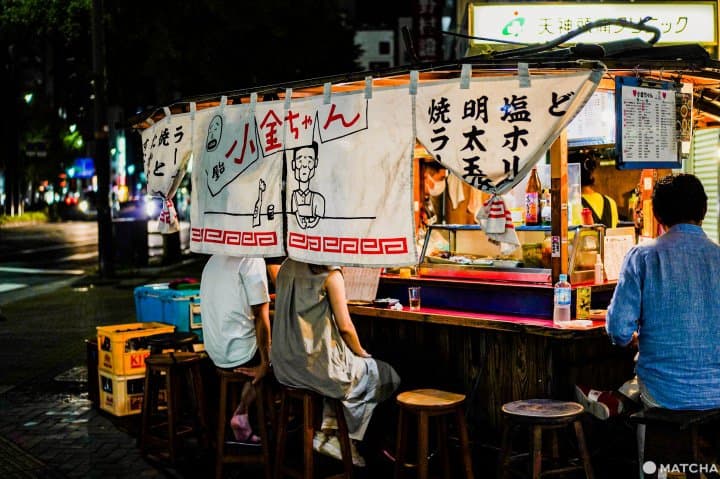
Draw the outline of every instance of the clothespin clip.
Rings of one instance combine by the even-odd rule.
[[[191,120],[194,120],[197,108],[195,102],[190,102],[189,106],[190,116]]]
[[[166,106],[162,108],[165,116],[165,120],[166,118],[168,122],[168,124],[170,124],[171,116],[171,112],[169,108],[169,107]]]
[[[252,92],[250,95],[250,101],[249,99],[250,109],[253,113],[254,112],[256,108],[258,96],[257,92]]]
[[[469,89],[470,85],[470,80],[472,76],[472,64],[462,64],[461,68],[460,81],[460,89]]]
[[[418,85],[419,79],[419,71],[415,70],[411,70],[409,76],[410,79],[409,84],[409,93],[413,96],[417,94]]]
[[[531,83],[528,63],[520,62],[518,64],[518,72],[519,88],[527,88],[531,87]]]
[[[330,82],[326,82],[323,86],[323,103],[326,104],[330,104],[331,100],[332,90],[332,86]]]
[[[287,88],[285,91],[285,96],[284,109],[289,110],[291,105],[292,99],[292,88]]]
[[[372,76],[366,76],[365,79],[365,96],[364,94],[365,99],[371,99],[372,97],[373,80]]]
[[[222,97],[221,95],[220,106],[220,113],[222,114],[226,105],[227,105],[227,100],[228,100],[227,96],[223,95]]]

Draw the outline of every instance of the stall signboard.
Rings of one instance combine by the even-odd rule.
[[[258,102],[254,94],[247,103],[228,104],[223,96],[219,105],[191,111],[186,124],[179,115],[172,115],[169,133],[182,126],[192,151],[191,250],[198,253],[259,257],[286,256],[308,263],[374,267],[403,266],[417,263],[414,233],[412,158],[416,141],[422,143],[435,158],[469,184],[489,192],[504,193],[521,180],[594,92],[605,68],[580,69],[555,75],[513,75],[471,79],[469,64],[457,80],[418,82],[419,72],[412,72],[403,86],[373,87],[369,78],[364,89],[333,93],[330,83],[325,85],[325,94],[293,99],[289,90],[283,100]],[[159,158],[165,158],[166,178],[175,178],[185,166],[157,153],[166,151],[157,147],[162,120],[143,132],[153,155],[145,161],[152,173]],[[174,152],[171,134],[168,151]]]
[[[589,23],[602,19],[619,18],[636,23],[647,17],[651,17],[647,25],[657,27],[661,34],[658,44],[695,43],[708,46],[717,45],[716,20],[716,2],[699,1],[695,2],[605,2],[599,3],[581,2],[544,2],[536,4],[525,2],[501,3],[475,3],[470,5],[470,35],[483,38],[471,39],[471,45],[489,44],[500,45],[502,40],[526,44],[544,43],[555,39]],[[626,26],[610,25],[592,29],[570,40],[570,42],[600,43],[640,37],[650,34]]]
[[[158,230],[162,233],[171,233],[180,230],[177,215],[171,200],[184,176],[188,162],[191,156],[194,121],[194,113],[186,113],[174,115],[166,108],[165,117],[142,132],[142,146],[144,169],[147,180],[147,193],[153,196],[163,197],[163,208],[159,219]]]
[[[472,186],[488,192],[505,193],[524,177],[547,150],[563,129],[583,107],[597,87],[602,71],[597,70],[554,75],[535,75],[525,83],[519,78],[507,77],[474,79],[464,88],[460,88],[457,81],[428,82],[420,85],[417,102],[417,137],[435,159]]]
[[[274,101],[213,108],[197,112],[195,163],[193,167],[193,194],[191,224],[191,251],[253,256],[288,256],[304,262],[327,264],[383,266],[416,263],[412,206],[412,155],[414,144],[412,128],[412,103],[407,88],[376,89],[369,99],[363,91],[287,101]],[[285,191],[281,190],[285,168]]]

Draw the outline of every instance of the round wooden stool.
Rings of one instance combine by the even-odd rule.
[[[593,473],[580,418],[585,409],[580,403],[554,400],[550,399],[531,399],[516,401],[504,404],[501,409],[505,420],[498,466],[498,478],[504,478],[512,460],[511,456],[512,448],[512,431],[519,426],[526,426],[531,429],[532,435],[532,478],[536,479],[543,475],[553,473],[568,472],[574,470],[584,470],[586,477],[592,479]],[[562,468],[542,471],[542,443],[543,431],[552,430],[552,454],[554,458],[559,458],[559,452],[555,430],[568,427],[573,426],[582,465],[569,465]]]
[[[253,404],[255,408],[259,435],[261,439],[260,449],[257,453],[250,452],[248,447],[235,447],[236,450],[229,452],[226,440],[230,420],[239,402],[241,390],[245,383],[250,382],[254,379],[244,374],[228,370],[216,368],[220,381],[219,405],[218,414],[216,448],[216,479],[221,478],[224,464],[262,464],[264,468],[264,478],[270,479],[272,474],[271,470],[272,466],[270,458],[270,439],[267,426],[266,405],[267,396],[264,378],[255,385],[256,398]]]
[[[443,461],[444,477],[450,478],[450,465],[447,446],[447,432],[446,415],[454,414],[459,436],[465,478],[473,478],[471,455],[464,413],[465,395],[434,389],[419,389],[404,392],[398,395],[396,401],[400,407],[398,421],[395,472],[396,479],[400,477],[405,466],[407,439],[406,434],[407,420],[406,416],[409,412],[418,416],[417,448],[418,478],[423,479],[428,478],[429,417],[437,417],[438,433],[438,444]]]
[[[183,352],[150,355],[145,359],[146,369],[144,388],[141,431],[139,442],[141,453],[145,454],[151,446],[167,447],[170,462],[175,463],[181,438],[188,434],[193,433],[197,436],[201,446],[208,447],[208,433],[205,420],[205,403],[201,369],[201,363],[205,358],[204,354]],[[160,392],[164,385],[166,408],[162,407]],[[186,403],[190,406],[189,410],[183,410]],[[182,400],[189,397],[189,401]]]
[[[194,352],[194,348],[193,345],[199,342],[198,336],[192,332],[176,332],[153,335],[147,339],[148,346],[151,354],[160,354],[166,352],[173,351]]]
[[[279,479],[288,475],[305,479],[314,479],[313,440],[315,432],[315,404],[323,399],[329,400],[335,411],[338,425],[338,438],[340,443],[344,473],[342,477],[349,479],[353,477],[353,466],[350,442],[347,425],[344,414],[342,403],[336,399],[327,398],[307,389],[294,388],[286,386],[281,386],[281,404],[278,422],[278,433],[275,462],[275,479]],[[285,465],[285,450],[291,400],[302,403],[303,435],[303,471],[298,471]]]

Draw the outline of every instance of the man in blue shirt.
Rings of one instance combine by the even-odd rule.
[[[637,339],[639,355],[636,369],[643,403],[647,406],[659,406],[669,409],[687,409],[700,410],[720,407],[720,297],[717,288],[720,265],[720,247],[706,236],[700,226],[707,210],[707,197],[700,181],[693,175],[682,174],[663,178],[655,185],[652,201],[654,215],[666,232],[652,242],[636,246],[625,258],[607,316],[606,330],[614,344],[625,346]]]

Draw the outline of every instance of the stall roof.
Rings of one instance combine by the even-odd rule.
[[[375,87],[408,84],[410,70],[420,71],[420,81],[454,78],[459,75],[462,64],[472,64],[474,77],[509,74],[516,72],[518,63],[527,63],[534,74],[558,73],[570,69],[605,65],[608,71],[600,85],[600,89],[614,89],[614,76],[637,76],[648,79],[688,82],[693,84],[696,127],[720,126],[720,61],[713,59],[703,47],[697,44],[654,46],[657,37],[647,42],[640,39],[626,40],[604,44],[578,44],[568,47],[556,40],[547,44],[506,50],[487,55],[467,57],[458,61],[427,63],[416,62],[410,65],[380,70],[357,72],[216,93],[180,99],[168,105],[172,113],[188,112],[191,101],[200,109],[217,106],[223,95],[227,97],[228,104],[247,103],[252,93],[256,93],[259,101],[284,99],[288,87],[292,89],[292,98],[299,98],[323,94],[324,83],[331,83],[333,92],[351,91],[365,88],[365,79],[372,76]],[[148,117],[156,121],[164,116],[163,108],[146,111],[130,119],[130,126],[141,130],[149,126]]]

